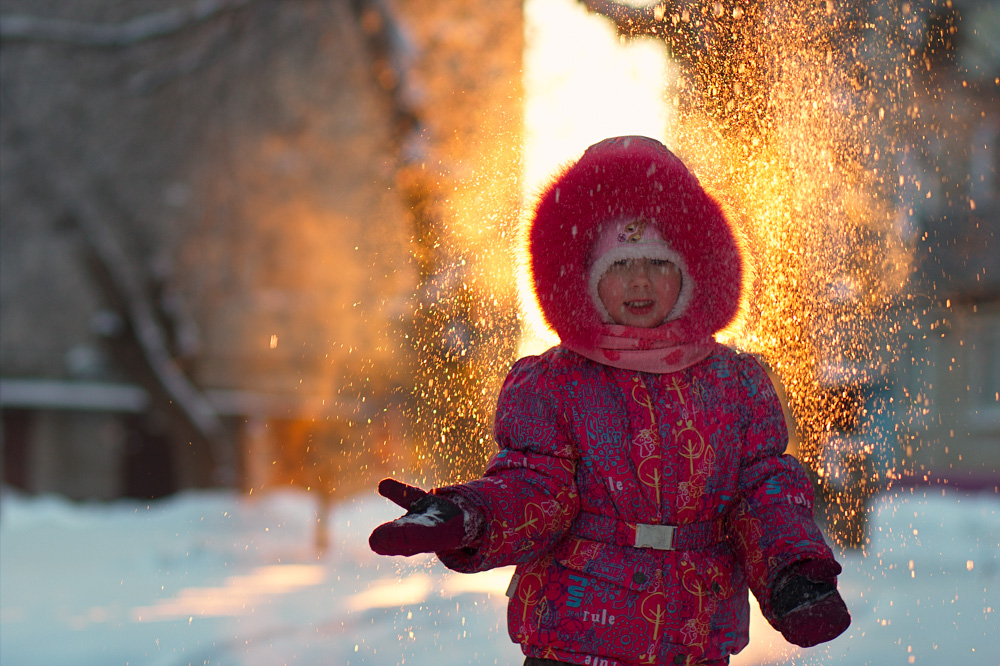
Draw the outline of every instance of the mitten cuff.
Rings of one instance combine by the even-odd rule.
[[[457,492],[452,491],[440,494],[456,505],[463,513],[464,536],[460,547],[467,548],[477,548],[481,542],[485,531],[485,515],[470,501]]]
[[[772,588],[776,588],[785,580],[793,575],[800,575],[814,582],[833,582],[842,570],[841,564],[832,559],[821,559],[813,558],[798,561],[789,565],[779,572],[775,578]]]

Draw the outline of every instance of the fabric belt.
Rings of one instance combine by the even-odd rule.
[[[657,550],[698,550],[707,548],[724,540],[724,518],[678,525],[662,525],[633,523],[609,516],[580,511],[570,531],[573,536],[594,541],[615,543],[619,545],[640,548],[649,548]]]

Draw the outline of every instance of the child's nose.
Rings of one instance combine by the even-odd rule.
[[[650,268],[647,262],[635,262],[632,268],[630,278],[630,282],[634,285],[644,285],[650,283]]]

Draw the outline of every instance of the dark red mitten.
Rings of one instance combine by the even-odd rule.
[[[812,560],[797,561],[779,574],[771,592],[770,603],[772,612],[775,618],[773,624],[788,641],[802,647],[810,647],[837,637],[847,629],[851,620],[846,604],[837,590],[836,577],[841,571],[841,566],[832,560]]]
[[[410,556],[418,553],[446,551],[460,547],[466,539],[465,514],[455,503],[441,496],[428,493],[418,488],[401,483],[392,479],[383,479],[379,485],[377,492],[408,511],[405,515],[393,521],[381,525],[374,530],[369,539],[370,549],[381,555],[397,555]]]

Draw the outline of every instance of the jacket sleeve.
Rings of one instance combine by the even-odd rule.
[[[559,412],[551,392],[546,390],[546,363],[540,357],[529,357],[516,362],[500,392],[494,427],[494,435],[500,449],[488,463],[484,477],[468,483],[443,488],[438,491],[446,496],[454,493],[475,506],[484,515],[485,529],[478,547],[437,553],[447,567],[458,571],[471,572],[534,560],[551,548],[568,529],[577,514],[579,504],[575,480],[576,454],[565,418]]]
[[[774,388],[764,370],[752,356],[740,354],[740,380],[746,397],[740,470],[738,484],[739,498],[730,516],[732,545],[747,574],[750,587],[760,604],[763,615],[771,622],[774,618],[770,605],[770,590],[778,574],[787,566],[806,559],[833,560],[833,555],[813,517],[813,495],[811,483],[797,460],[784,452],[789,437],[780,403]]]

